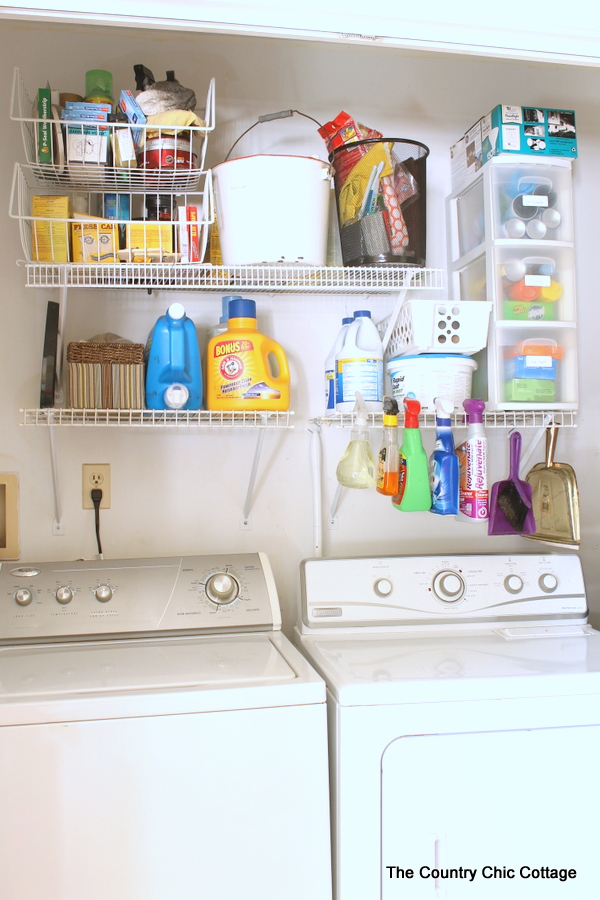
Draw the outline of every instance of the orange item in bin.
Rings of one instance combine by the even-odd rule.
[[[506,356],[509,358],[519,356],[549,356],[554,359],[563,359],[564,355],[564,348],[555,341],[551,339],[529,339],[520,342],[507,350]]]

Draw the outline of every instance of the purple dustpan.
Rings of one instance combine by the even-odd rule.
[[[488,535],[533,534],[537,530],[532,505],[532,489],[529,483],[519,478],[521,447],[522,438],[520,432],[516,431],[510,435],[510,467],[508,479],[495,483],[492,487],[490,499],[490,514],[488,524]]]

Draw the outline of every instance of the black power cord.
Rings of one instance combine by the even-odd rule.
[[[98,488],[91,489],[91,498],[94,506],[95,514],[95,525],[98,553],[101,558],[103,557],[100,535],[100,505],[103,494],[102,490]]]

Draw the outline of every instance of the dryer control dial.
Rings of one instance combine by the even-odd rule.
[[[550,573],[545,573],[540,576],[538,583],[541,590],[547,593],[551,593],[555,591],[558,585],[558,579],[554,574]]]
[[[519,593],[523,588],[523,582],[522,578],[518,575],[514,574],[509,574],[504,580],[504,586],[506,590],[510,593],[515,594]]]
[[[434,595],[439,599],[447,603],[452,603],[461,599],[464,595],[466,588],[465,583],[461,575],[454,571],[450,570],[444,570],[436,574],[433,579],[432,587]]]
[[[106,584],[101,584],[94,590],[94,595],[98,601],[104,603],[109,601],[113,596],[113,590],[110,585]]]
[[[392,593],[393,589],[393,585],[391,581],[387,578],[379,578],[375,583],[374,587],[375,593],[382,597],[388,597]]]
[[[238,581],[230,574],[223,572],[217,572],[209,577],[205,585],[205,591],[208,598],[214,603],[220,606],[228,605],[236,600],[240,592],[240,587]]]
[[[14,598],[17,604],[24,607],[28,605],[33,601],[33,595],[30,589],[24,588],[18,588],[14,594]]]
[[[55,597],[58,602],[62,604],[68,604],[72,600],[74,595],[72,589],[66,585],[61,585],[55,592]]]

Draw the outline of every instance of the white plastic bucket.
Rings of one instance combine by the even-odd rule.
[[[477,368],[477,362],[469,357],[457,355],[424,354],[416,356],[397,357],[389,360],[386,367],[391,381],[391,392],[401,408],[403,399],[410,392],[414,393],[423,411],[434,411],[434,397],[450,398],[453,402],[455,409],[462,408],[462,401],[471,397],[472,374]]]
[[[240,265],[270,263],[297,263],[319,266],[326,265],[329,207],[331,191],[330,165],[326,162],[308,157],[273,155],[258,155],[226,161],[214,167],[213,177],[222,261],[224,265]]]

